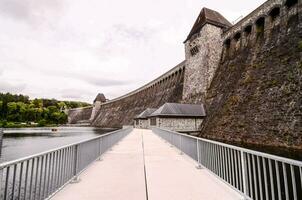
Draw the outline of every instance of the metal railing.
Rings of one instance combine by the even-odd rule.
[[[1,164],[0,165],[0,199],[3,200],[22,200],[36,200],[47,199],[51,197],[63,187],[71,181],[77,181],[77,178],[80,173],[103,154],[120,140],[128,134],[133,129],[129,128],[112,132],[90,139],[62,147],[13,161]]]
[[[190,136],[167,130],[156,128],[152,128],[153,132],[186,154],[197,162],[199,166],[203,166],[209,170],[214,174],[240,193],[247,199],[260,200],[302,200],[302,162],[272,155],[251,150],[230,145],[205,139]]]

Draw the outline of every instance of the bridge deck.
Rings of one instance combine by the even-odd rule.
[[[96,162],[85,171],[81,176],[81,182],[68,185],[52,198],[56,200],[88,200],[101,199],[120,200],[124,199],[139,200],[186,200],[190,199],[221,200],[229,200],[243,199],[240,195],[228,186],[204,169],[199,170],[195,168],[196,164],[188,157],[184,155],[180,155],[178,150],[171,147],[157,136],[149,130],[134,129],[132,132],[110,151],[104,155],[103,161]]]

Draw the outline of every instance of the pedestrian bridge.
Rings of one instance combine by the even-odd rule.
[[[65,200],[86,200],[102,199],[119,200],[123,199],[136,200],[198,200],[202,199],[209,200],[225,200],[250,199],[273,200],[278,199],[295,200],[302,199],[302,162],[279,157],[204,139],[193,137],[170,131],[156,128],[152,130],[136,129],[129,128],[110,133],[85,141],[0,165],[0,199],[44,199]]]
[[[205,169],[197,169],[196,164],[192,159],[184,155],[181,155],[179,150],[170,146],[149,130],[135,129],[110,151],[104,155],[101,162],[96,162],[83,173],[81,174],[79,183],[75,184],[69,184],[52,199],[57,200],[103,199],[118,200],[126,199],[133,200],[145,200],[149,199],[157,200],[164,199],[162,200],[206,199],[208,200],[213,199],[221,200],[222,198],[226,200],[232,200],[241,199],[241,196],[235,191],[215,177]]]

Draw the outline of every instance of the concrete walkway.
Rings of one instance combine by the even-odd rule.
[[[135,129],[132,132],[110,151],[104,155],[103,161],[95,163],[90,167],[80,176],[81,180],[79,183],[67,185],[64,189],[54,196],[53,199],[58,200],[129,200],[220,200],[232,200],[243,199],[239,194],[211,174],[206,169],[199,170],[195,168],[196,163],[185,155],[180,155],[178,150],[170,146],[149,130]]]

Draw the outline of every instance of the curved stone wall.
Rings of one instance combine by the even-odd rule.
[[[71,124],[75,124],[79,122],[80,121],[82,121],[89,120],[91,116],[92,110],[94,108],[90,107],[84,107],[86,108],[82,108],[72,109],[68,110],[68,123]]]
[[[102,104],[95,118],[92,122],[92,126],[107,127],[121,127],[124,125],[129,125],[133,124],[133,118],[147,108],[157,108],[167,102],[181,102],[182,98],[183,87],[183,83],[185,68],[185,62],[183,62],[178,65],[166,73],[142,87],[130,93]]]

